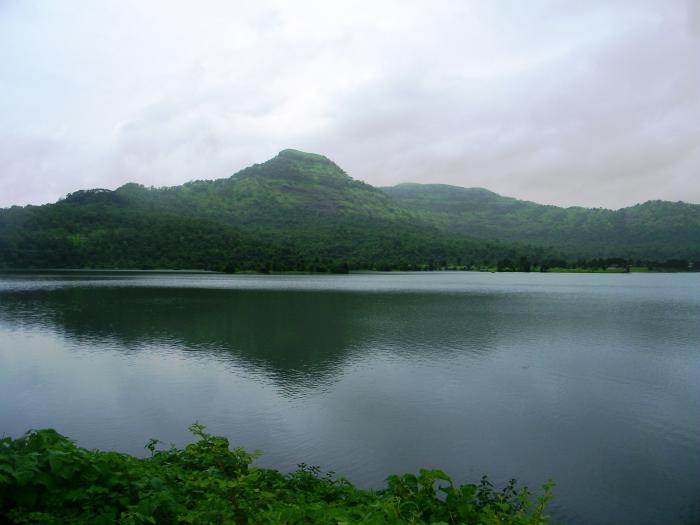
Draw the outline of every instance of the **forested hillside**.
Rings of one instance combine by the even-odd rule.
[[[193,182],[169,188],[149,188],[131,183],[112,191],[100,189],[74,192],[55,204],[0,210],[0,265],[5,267],[104,268],[177,268],[223,270],[259,270],[346,271],[350,269],[412,269],[488,261],[519,254],[540,257],[542,250],[517,249],[473,240],[464,235],[445,232],[418,219],[395,203],[380,190],[351,178],[325,157],[287,149],[267,162],[249,167],[227,179]]]
[[[152,189],[131,182],[115,190],[97,189],[76,191],[54,204],[0,209],[0,268],[139,268],[278,271],[286,270],[346,272],[350,269],[423,269],[493,265],[500,261],[521,261],[512,268],[584,258],[619,258],[651,261],[700,259],[700,206],[682,203],[652,202],[620,210],[556,208],[499,196],[486,190],[439,185],[402,184],[391,188],[378,189],[349,177],[341,168],[323,156],[286,149],[271,160],[247,168],[226,179],[190,182],[180,186]]]
[[[669,259],[689,259],[696,260],[700,258],[700,205],[677,202],[652,201],[617,210],[575,207],[564,208],[508,198],[481,188],[463,188],[450,185],[405,183],[382,189],[397,204],[412,212],[416,217],[445,231],[467,234],[476,238],[509,242],[516,241],[541,246],[551,246],[562,252],[569,258],[609,258],[614,257],[661,261]]]

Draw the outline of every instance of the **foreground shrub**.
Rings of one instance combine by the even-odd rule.
[[[548,523],[544,507],[551,497],[551,482],[543,486],[543,494],[535,500],[526,488],[517,489],[514,481],[498,492],[484,477],[479,484],[455,486],[446,474],[438,470],[421,470],[419,475],[389,476],[385,490],[367,491],[356,488],[348,481],[303,464],[291,474],[251,466],[255,455],[238,448],[230,449],[228,439],[207,434],[202,425],[196,424],[189,428],[199,440],[183,449],[157,450],[158,442],[153,440],[147,445],[152,457],[141,459],[121,453],[85,450],[53,430],[34,430],[17,439],[0,439],[0,523],[91,524],[219,523],[226,524],[341,524],[356,523],[379,524],[494,524],[535,525]]]

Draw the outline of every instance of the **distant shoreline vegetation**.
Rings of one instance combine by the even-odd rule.
[[[217,270],[205,270],[193,268],[160,268],[147,266],[138,268],[96,267],[72,268],[43,268],[39,267],[21,268],[0,268],[1,273],[14,273],[29,272],[33,273],[54,272],[143,272],[185,274],[235,274],[264,275],[268,274],[297,275],[406,272],[482,272],[505,273],[675,273],[700,272],[700,262],[677,260],[656,262],[627,261],[616,259],[608,260],[578,261],[570,264],[562,260],[551,260],[531,262],[524,257],[516,262],[509,259],[499,260],[496,264],[474,263],[464,265],[431,263],[425,264],[384,264],[368,267],[353,268],[346,263],[336,263],[316,262],[307,266],[299,265],[292,269],[270,262],[251,268],[236,268],[231,265]]]
[[[0,438],[0,521],[12,523],[101,524],[119,523],[124,525],[172,523],[329,524],[353,523],[390,524],[462,524],[467,523],[525,525],[544,525],[550,522],[545,509],[552,496],[552,481],[543,485],[541,496],[536,497],[526,488],[519,488],[514,480],[499,491],[484,477],[479,484],[455,485],[443,471],[423,469],[417,475],[409,474],[388,476],[386,488],[377,491],[359,489],[347,480],[302,463],[290,474],[251,465],[257,454],[230,448],[227,438],[209,435],[201,424],[189,427],[198,440],[182,449],[175,447],[160,449],[158,440],[151,440],[146,446],[152,455],[143,459],[120,453],[83,449],[52,429],[31,431],[18,439]]]

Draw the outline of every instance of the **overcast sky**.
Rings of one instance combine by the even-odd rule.
[[[353,176],[376,186],[406,181],[485,187],[502,194],[549,204],[620,207],[652,199],[681,200],[700,203],[700,0],[526,1],[317,1],[70,1],[0,0],[0,206],[49,202],[78,189],[101,187],[113,189],[128,181],[158,186],[229,176],[245,166],[265,160],[288,147],[325,154]]]

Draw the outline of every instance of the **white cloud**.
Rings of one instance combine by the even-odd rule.
[[[355,177],[380,186],[407,180],[485,187],[505,194],[547,203],[616,207],[654,198],[700,202],[700,186],[696,182],[700,159],[700,39],[696,29],[698,14],[694,1],[629,1],[614,2],[333,2],[211,2],[88,2],[37,4],[10,2],[0,5],[0,130],[0,205],[46,202],[82,187],[114,187],[131,180],[150,185],[171,185],[197,178],[225,177],[249,164],[265,160],[283,148],[294,147],[324,153]]]

